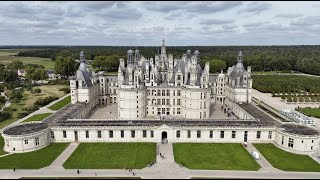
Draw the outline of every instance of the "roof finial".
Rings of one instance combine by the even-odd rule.
[[[165,41],[164,36],[162,42],[164,43],[162,45],[164,46],[165,45]]]

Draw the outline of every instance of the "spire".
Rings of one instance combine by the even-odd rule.
[[[165,43],[164,37],[162,41],[163,43],[161,47],[161,54],[164,55],[166,54],[166,50]]]
[[[237,62],[240,63],[244,62],[243,61],[243,54],[241,50],[240,50],[238,54]]]
[[[162,46],[165,46],[165,39],[163,38],[162,42]]]
[[[85,57],[83,49],[80,53],[80,62],[84,62],[85,61]]]

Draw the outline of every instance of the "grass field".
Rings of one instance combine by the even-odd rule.
[[[64,168],[69,169],[124,169],[125,167],[130,168],[137,169],[141,169],[147,166],[151,162],[156,162],[156,144],[152,143],[81,143],[78,147],[74,152],[64,164]]]
[[[7,64],[15,60],[18,60],[24,63],[25,64],[35,64],[42,65],[47,69],[55,70],[54,69],[54,62],[50,60],[52,59],[46,58],[33,57],[29,57],[13,56],[15,55],[20,51],[25,51],[25,49],[22,50],[18,49],[14,49],[10,50],[0,50],[0,63],[5,64]]]
[[[320,172],[320,164],[319,164],[307,155],[302,155],[290,153],[280,149],[275,146],[276,145],[270,144],[254,144],[254,145],[266,159],[270,162],[272,166],[278,169],[286,171],[311,171]]]
[[[34,115],[31,117],[23,121],[24,122],[39,121],[41,121],[52,114],[53,113],[43,113],[45,114],[40,114]]]
[[[39,169],[48,166],[65,150],[68,145],[68,143],[53,143],[48,146],[42,149],[33,152],[14,154],[0,158],[0,169],[14,169],[12,168],[21,169]]]
[[[71,96],[69,96],[59,101],[53,105],[49,107],[48,108],[52,110],[58,110],[65,106],[71,102]]]
[[[2,136],[0,134],[0,155],[6,154],[7,153],[3,150],[4,146],[4,140]]]
[[[320,118],[320,108],[312,108],[308,107],[306,108],[298,108],[297,110],[306,114],[309,116],[314,117]]]
[[[174,156],[176,163],[180,164],[184,164],[184,166],[190,169],[216,170],[256,170],[261,169],[259,165],[250,155],[243,147],[241,144],[237,144],[229,143],[231,144],[213,143],[177,143],[173,145]]]
[[[42,90],[42,91],[39,95],[31,94],[30,91],[25,91],[23,92],[23,96],[20,102],[18,103],[13,103],[9,106],[8,111],[9,109],[12,113],[12,118],[9,119],[0,123],[0,129],[14,122],[20,118],[18,118],[18,114],[19,112],[23,112],[23,108],[30,107],[35,103],[37,99],[46,97],[51,96],[55,96],[59,98],[64,96],[65,95],[63,91],[59,91],[59,89],[66,87],[68,86],[60,85],[47,85],[43,86],[36,86]],[[13,109],[16,109],[16,111],[13,111]]]

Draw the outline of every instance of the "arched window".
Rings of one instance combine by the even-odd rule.
[[[176,137],[179,138],[180,138],[180,130],[176,131]]]

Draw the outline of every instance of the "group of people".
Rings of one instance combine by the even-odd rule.
[[[160,157],[163,159],[165,159],[164,154],[163,156],[160,152]]]
[[[133,172],[132,173],[134,177],[136,175],[135,172],[132,171],[134,170],[129,168],[129,170],[126,166],[125,169],[126,171],[128,169],[129,172]]]

